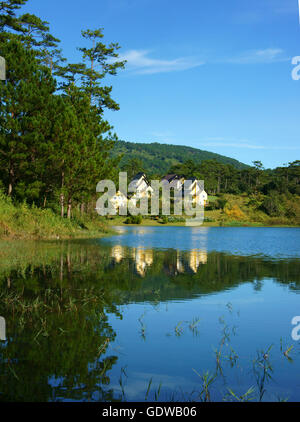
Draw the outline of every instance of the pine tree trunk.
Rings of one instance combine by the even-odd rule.
[[[67,218],[70,219],[71,217],[72,201],[70,198],[68,201],[67,216]]]
[[[14,171],[12,167],[11,166],[9,173],[9,181],[8,192],[8,196],[11,196],[12,195],[13,187],[14,175]]]
[[[61,214],[62,219],[64,216],[64,195],[62,194],[61,193],[60,198]]]
[[[60,198],[61,214],[62,219],[64,216],[64,195],[65,194],[61,193]],[[64,173],[62,170],[61,177],[61,187],[63,190],[64,186]]]
[[[221,182],[221,178],[219,175],[218,177],[217,192],[219,195],[220,193],[220,188]]]
[[[8,196],[11,196],[12,192],[12,185],[13,184],[9,183],[8,192]]]

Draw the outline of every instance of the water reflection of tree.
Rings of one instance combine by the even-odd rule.
[[[109,345],[114,341],[116,334],[108,323],[107,312],[113,312],[119,316],[117,309],[105,295],[103,289],[94,285],[94,280],[89,270],[88,258],[83,265],[83,257],[75,248],[74,255],[70,250],[62,255],[63,266],[61,266],[61,253],[57,254],[57,261],[52,261],[50,266],[44,265],[36,268],[31,264],[22,266],[22,270],[15,268],[9,273],[10,283],[8,287],[2,278],[3,285],[1,295],[0,312],[7,320],[7,343],[0,343],[0,401],[44,401],[65,399],[76,400],[93,400],[110,401],[115,400],[113,391],[109,387],[109,372],[117,360],[116,356],[109,354]],[[77,266],[81,263],[82,272]]]
[[[17,321],[11,322],[9,316],[9,339],[5,347],[1,351],[1,373],[0,382],[1,400],[8,401],[47,401],[52,399],[56,400],[62,398],[76,400],[92,399],[95,392],[99,400],[113,400],[113,391],[109,390],[109,378],[107,373],[117,360],[116,356],[99,357],[99,350],[104,346],[104,352],[107,338],[113,340],[115,334],[106,322],[98,322],[97,314],[92,318],[87,318],[86,313],[78,313],[64,313],[59,316],[53,314],[44,318],[45,325],[41,334],[37,336],[40,328],[39,322],[32,318],[22,326]],[[54,378],[58,382],[53,382]]]
[[[280,283],[287,284],[291,290],[300,291],[300,261],[296,259],[277,261],[265,258],[232,256],[216,252],[207,253],[203,251],[181,252],[174,250],[148,250],[124,248],[113,249],[90,242],[28,244],[19,243],[14,247],[1,249],[0,284],[0,314],[6,318],[8,342],[0,344],[0,400],[9,401],[43,401],[64,399],[113,401],[118,399],[110,387],[109,372],[117,360],[117,356],[111,355],[109,345],[114,341],[116,334],[108,322],[108,314],[112,313],[122,318],[117,306],[130,302],[165,301],[180,298],[189,299],[196,295],[208,294],[233,288],[244,282],[253,282],[253,288],[259,289],[265,278],[271,278]],[[142,274],[138,272],[136,264],[145,262]]]
[[[105,286],[109,284],[111,291],[115,290],[120,301],[137,301],[150,300],[153,295],[153,291],[160,292],[159,300],[166,300],[180,298],[190,298],[195,295],[208,294],[230,289],[237,287],[241,283],[252,282],[255,290],[261,288],[265,279],[272,279],[276,282],[286,284],[294,291],[298,291],[300,287],[300,263],[299,259],[283,260],[276,260],[260,257],[251,257],[235,256],[217,252],[206,253],[202,250],[195,250],[184,252],[172,250],[153,250],[153,261],[151,265],[147,266],[142,279],[136,271],[134,259],[131,258],[128,248],[123,248],[121,256],[119,248],[118,260],[113,260],[111,271],[102,274],[102,282]]]

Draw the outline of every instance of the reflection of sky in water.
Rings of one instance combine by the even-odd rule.
[[[161,381],[165,397],[176,391],[190,392],[200,388],[201,381],[192,368],[201,374],[208,370],[213,374],[215,370],[215,358],[214,351],[220,344],[223,326],[220,320],[221,316],[229,327],[229,345],[224,352],[223,363],[225,369],[229,346],[239,354],[238,366],[226,371],[231,389],[245,393],[255,382],[251,370],[252,361],[256,358],[258,350],[266,350],[272,343],[274,346],[270,354],[274,372],[274,381],[267,385],[266,399],[276,401],[278,396],[289,397],[290,400],[299,400],[299,388],[298,375],[300,367],[299,354],[299,345],[291,340],[292,318],[299,310],[299,298],[283,287],[269,279],[264,281],[260,291],[255,291],[252,283],[246,283],[233,290],[210,295],[203,295],[188,301],[172,301],[155,305],[148,302],[119,307],[124,317],[122,321],[111,314],[110,322],[118,334],[116,341],[107,352],[111,354],[116,347],[120,351],[118,362],[111,377],[111,383],[117,391],[121,391],[118,384],[121,368],[126,366],[126,391],[128,400],[143,400],[150,380],[152,379],[152,392],[158,389]],[[280,337],[285,345],[294,345],[293,363],[288,362],[280,351]],[[222,392],[226,391],[221,376],[214,384],[217,399],[222,400]],[[196,317],[200,320],[196,332],[192,332],[189,325]],[[145,339],[141,336],[139,319],[142,314],[145,327]],[[175,328],[181,320],[181,335],[176,335]]]
[[[69,309],[65,313],[49,312],[48,337],[40,334],[39,314],[28,312],[30,320],[25,330],[19,326],[19,318],[8,319],[9,341],[2,345],[14,352],[15,372],[22,380],[21,385],[11,372],[2,371],[2,387],[8,386],[12,398],[22,400],[27,390],[33,399],[48,397],[49,390],[49,400],[103,400],[102,392],[113,390],[115,399],[121,396],[120,377],[125,369],[124,381],[127,400],[143,400],[152,379],[149,401],[154,400],[154,392],[161,388],[161,400],[171,400],[173,392],[177,392],[176,400],[188,400],[190,391],[201,389],[201,380],[194,370],[203,375],[207,370],[213,375],[216,369],[215,349],[219,348],[226,324],[229,343],[223,347],[223,361],[224,377],[219,376],[214,383],[212,400],[221,400],[228,391],[227,386],[242,395],[252,386],[257,387],[253,372],[253,361],[257,356],[257,351],[265,350],[273,344],[270,359],[273,368],[272,381],[266,385],[266,400],[276,401],[280,398],[300,401],[300,342],[291,338],[293,316],[299,315],[300,271],[300,259],[276,259],[276,257],[299,257],[299,229],[147,227],[121,227],[117,236],[99,240],[83,240],[58,244],[49,256],[43,242],[34,243],[34,247],[41,248],[32,263],[37,266],[36,271],[24,271],[18,276],[15,270],[15,251],[11,254],[12,277],[8,285],[9,293],[23,285],[31,298],[34,289],[39,288],[41,293],[50,285],[63,292],[67,289],[80,295],[85,291],[91,291],[91,300],[76,308],[76,318]],[[110,361],[113,365],[107,372],[104,385],[93,384],[94,375],[101,376],[103,369]],[[232,348],[238,355],[237,365],[232,368],[228,358]],[[101,303],[93,302],[94,290],[101,293]],[[282,352],[292,346],[290,362]],[[40,388],[46,380],[54,390]],[[249,256],[258,254],[268,255],[271,259]],[[34,365],[30,353],[36,351]],[[43,265],[49,260],[49,271]],[[5,271],[3,291],[7,282]],[[284,349],[280,349],[281,338]],[[31,341],[35,348],[30,349]]]
[[[119,234],[108,238],[101,239],[100,242],[107,242],[130,247],[152,248],[165,249],[171,248],[183,251],[194,249],[204,250],[208,252],[212,251],[225,252],[237,255],[258,255],[276,258],[300,258],[300,228],[243,228],[195,227],[191,228],[187,227],[122,227],[115,228]]]
[[[255,280],[243,283],[232,288],[209,293],[193,294],[188,298],[174,298],[164,302],[143,301],[120,306],[122,321],[111,314],[109,321],[119,335],[110,352],[116,347],[119,351],[119,359],[111,377],[111,385],[120,393],[119,376],[122,366],[127,368],[126,390],[128,400],[144,400],[149,381],[152,380],[152,396],[162,382],[164,398],[169,399],[173,391],[186,392],[199,389],[201,382],[193,368],[201,374],[208,370],[213,374],[215,370],[214,350],[218,347],[222,334],[221,316],[230,327],[230,346],[239,354],[239,365],[228,372],[230,386],[234,391],[245,392],[255,383],[251,370],[251,365],[259,350],[266,350],[271,344],[275,345],[271,353],[275,381],[267,385],[266,400],[276,401],[280,397],[299,401],[299,388],[298,375],[300,366],[299,355],[300,344],[291,340],[291,321],[294,315],[299,315],[299,295],[290,289],[294,283],[282,284],[276,279],[276,266],[270,265],[268,269],[268,276]],[[133,259],[136,264],[136,271],[147,280],[147,270],[155,261],[155,250],[174,250],[176,257],[169,265],[175,275],[187,274],[191,277],[209,264],[209,252],[214,251],[249,257],[256,256],[269,257],[274,263],[281,258],[300,258],[300,228],[227,228],[147,227],[118,227],[118,235],[100,241],[110,245],[112,258],[118,263],[125,257]],[[292,364],[283,356],[279,346],[281,337],[285,347],[294,345],[293,360]],[[217,379],[215,386],[215,399],[221,400],[226,391],[222,379]],[[195,334],[190,330],[190,323],[198,317],[200,321]],[[139,320],[141,316],[145,327],[145,339],[141,335]],[[175,331],[175,326],[181,321],[182,333],[178,336]],[[232,283],[236,282],[237,274],[232,274]],[[208,283],[214,283],[213,277]]]

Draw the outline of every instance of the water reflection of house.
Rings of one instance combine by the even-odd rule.
[[[124,257],[124,249],[121,245],[117,245],[113,247],[111,251],[111,257],[114,258],[117,263],[120,263]]]
[[[177,250],[177,254],[176,267],[177,273],[184,273],[185,269],[184,271],[184,265],[181,254],[180,255],[180,251]]]
[[[146,272],[146,268],[151,266],[153,263],[153,251],[149,249],[146,250],[141,248],[134,248],[132,251],[132,256],[135,262],[135,265],[137,273],[143,277],[144,276]]]
[[[194,249],[196,250],[191,250],[189,253],[189,266],[191,270],[195,273],[197,272],[200,265],[201,264],[206,264],[207,262],[207,252],[205,251],[198,250]]]
[[[151,266],[153,263],[153,251],[149,249],[137,248],[133,248],[131,256],[135,264],[136,271],[139,275],[144,276],[146,272],[146,268]],[[116,263],[120,263],[125,257],[125,248],[120,245],[115,245],[111,250],[111,256],[115,261]]]
[[[176,266],[174,260],[165,265],[165,269],[170,275],[174,275],[181,274],[190,269],[193,273],[197,273],[200,265],[207,263],[207,252],[204,250],[194,249],[189,252],[180,252],[179,249],[176,253]],[[131,257],[134,262],[136,272],[142,277],[144,277],[146,273],[147,267],[153,266],[154,259],[153,250],[149,249],[145,249],[141,247],[131,249]],[[111,250],[111,257],[114,259],[116,263],[120,263],[125,257],[125,249],[120,245],[115,245]]]

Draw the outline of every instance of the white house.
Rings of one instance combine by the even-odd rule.
[[[208,200],[208,196],[205,190],[202,190],[199,194],[197,198],[199,204],[205,206],[207,204]]]
[[[115,209],[116,209],[118,212],[119,208],[124,207],[127,205],[128,200],[126,196],[126,195],[119,191],[117,191],[115,195],[111,198],[110,197],[110,201]]]
[[[145,174],[145,173],[140,172],[132,179],[128,187],[129,197],[130,195],[130,200],[133,201],[137,202],[138,200],[142,198],[149,197],[153,192],[153,190]]]
[[[162,184],[167,183],[171,184],[175,189],[180,189],[183,184],[185,180],[184,177],[176,175],[177,174],[169,174],[165,176],[164,176],[161,181]]]
[[[200,182],[194,177],[184,182],[184,191],[189,193],[191,194],[193,198],[193,202],[205,206],[208,200],[208,196],[204,189],[202,188]]]

